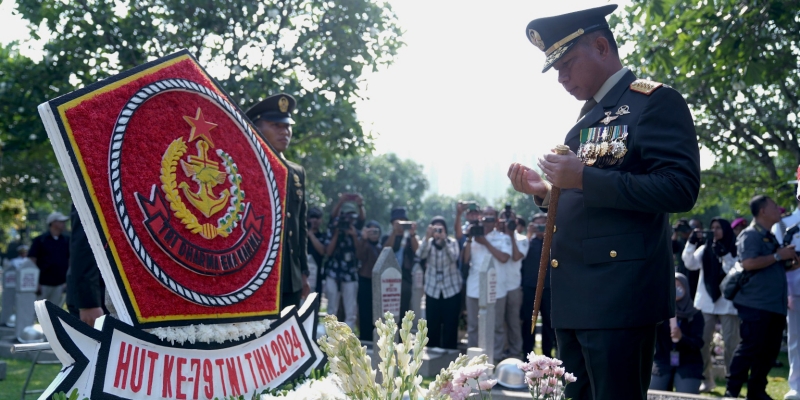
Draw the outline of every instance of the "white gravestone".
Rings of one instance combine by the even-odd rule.
[[[2,278],[2,285],[3,289],[2,294],[2,310],[0,310],[0,325],[6,325],[13,314],[14,314],[16,306],[16,290],[17,270],[12,266],[10,262],[6,262],[4,266]]]
[[[496,303],[497,275],[496,269],[494,263],[494,259],[491,255],[487,255],[483,261],[480,270],[479,277],[480,283],[478,320],[479,330],[478,345],[488,357],[488,364],[494,364],[493,356],[494,352],[494,337],[495,321],[494,304]]]
[[[395,322],[399,324],[401,306],[402,274],[395,255],[390,247],[384,247],[381,252],[373,268],[372,275],[372,292],[373,320],[382,319],[385,312],[391,312],[394,317]],[[377,368],[380,358],[378,355],[378,336],[377,329],[373,329],[373,351],[371,357],[373,368]]]
[[[19,266],[17,273],[16,296],[16,337],[20,338],[24,329],[34,324],[35,318],[34,302],[36,301],[36,292],[38,288],[39,280],[39,268],[29,259],[25,259]]]
[[[414,324],[415,328],[417,321],[421,318],[425,318],[422,308],[422,299],[425,295],[424,290],[424,272],[420,264],[416,263],[412,270],[412,288],[410,306],[411,310],[413,310],[415,314]]]

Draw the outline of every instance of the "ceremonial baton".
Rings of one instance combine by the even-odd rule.
[[[552,238],[560,193],[560,188],[553,186],[550,191],[550,198],[545,229],[536,289],[534,306],[532,316],[531,334],[534,333],[536,324],[538,317],[542,299],[543,287],[549,261]],[[555,150],[556,154],[565,155],[569,154],[570,148],[565,145],[556,145]]]

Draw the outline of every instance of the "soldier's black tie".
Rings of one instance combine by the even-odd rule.
[[[580,114],[578,120],[579,120],[594,107],[597,103],[597,102],[593,97],[588,100],[587,100],[583,106],[580,111]]]

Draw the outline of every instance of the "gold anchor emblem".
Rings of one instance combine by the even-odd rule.
[[[192,155],[188,156],[189,162],[181,160],[181,165],[186,175],[199,184],[199,189],[196,193],[191,191],[189,185],[185,182],[180,183],[179,188],[183,189],[183,193],[192,205],[200,211],[205,217],[210,217],[225,208],[230,197],[229,189],[225,189],[217,199],[212,191],[214,187],[225,182],[227,174],[219,169],[219,163],[211,160],[208,157],[209,144],[203,140],[199,140],[196,145],[198,152],[198,156]]]
[[[188,142],[196,141],[197,155],[190,155],[187,162],[182,159],[187,150],[187,142],[181,137],[172,141],[162,157],[160,178],[164,195],[176,217],[190,232],[211,240],[218,236],[227,237],[241,220],[243,212],[248,205],[244,203],[245,193],[241,188],[242,179],[237,165],[231,156],[222,149],[217,149],[215,152],[222,162],[209,159],[208,150],[215,147],[208,132],[217,126],[205,120],[199,107],[196,117],[183,116],[192,127]],[[216,225],[210,222],[201,223],[182,201],[179,188],[194,207],[208,218],[227,207],[227,211],[218,219]],[[178,183],[175,176],[179,163],[184,173],[200,186],[196,192],[192,192],[188,183],[184,182]],[[217,197],[212,190],[226,181],[230,182],[230,188],[225,190]]]

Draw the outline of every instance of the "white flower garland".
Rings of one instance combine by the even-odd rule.
[[[193,344],[197,342],[204,343],[223,343],[227,341],[235,342],[254,334],[258,337],[262,336],[271,326],[271,321],[266,319],[261,321],[255,321],[235,323],[217,324],[201,324],[178,327],[162,327],[147,329],[146,331],[156,336],[163,341],[182,344],[187,342]]]
[[[290,399],[305,400],[347,400],[348,398],[340,388],[341,382],[337,376],[331,374],[319,380],[314,379],[310,379],[297,387],[286,396],[277,396],[266,394],[260,396],[260,400],[286,400]]]

